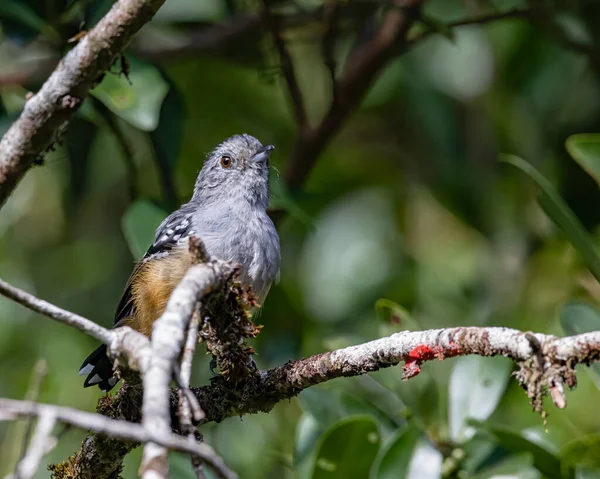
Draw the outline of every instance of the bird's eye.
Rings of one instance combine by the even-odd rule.
[[[229,168],[231,165],[232,164],[231,157],[227,156],[222,156],[221,159],[221,164],[223,168]]]

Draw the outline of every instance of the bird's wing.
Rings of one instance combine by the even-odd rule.
[[[141,260],[137,263],[128,280],[123,294],[117,307],[114,323],[116,327],[121,320],[131,317],[134,313],[135,305],[133,300],[132,291],[132,284],[133,280],[139,272],[141,266],[149,261],[166,256],[173,247],[181,243],[188,237],[194,234],[192,226],[192,217],[194,209],[189,203],[184,205],[178,210],[169,215],[161,224],[157,229],[154,242],[149,248]]]

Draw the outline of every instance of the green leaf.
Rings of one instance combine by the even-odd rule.
[[[152,243],[157,228],[167,215],[164,211],[147,201],[143,200],[138,200],[132,204],[122,218],[122,228],[126,240],[134,258],[141,258]]]
[[[441,452],[428,441],[422,438],[418,442],[411,460],[406,478],[407,479],[440,479],[442,476],[443,462],[443,456]]]
[[[29,41],[38,33],[42,33],[53,40],[60,40],[58,33],[42,18],[38,14],[32,7],[21,1],[10,0],[0,2],[0,18],[2,22],[3,29],[11,36],[16,35],[20,40]]]
[[[474,476],[473,479],[488,479],[494,477],[506,477],[512,479],[538,479],[540,475],[538,471],[533,466],[533,459],[531,454],[525,453],[510,456],[491,467],[484,470]]]
[[[157,128],[150,132],[150,137],[155,153],[155,158],[158,168],[165,199],[168,205],[173,208],[177,206],[178,197],[174,186],[173,175],[173,171],[178,159],[181,147],[181,143],[183,132],[185,109],[184,103],[179,92],[166,76],[164,77],[170,86],[169,91],[161,107]]]
[[[309,413],[303,413],[299,420],[296,428],[295,439],[294,464],[297,464],[301,462],[309,456],[322,433],[325,431],[325,427],[320,423]]]
[[[299,397],[299,402],[302,410],[310,414],[320,423],[326,427],[339,419],[341,415],[339,404],[339,394],[334,390],[323,388],[310,388],[302,391]]]
[[[597,468],[600,467],[600,433],[593,433],[591,434],[585,435],[567,443],[562,449],[560,453],[561,459],[567,464],[574,466],[585,466],[593,468]]]
[[[600,185],[600,134],[575,134],[568,137],[565,143],[565,147],[573,159]]]
[[[592,469],[584,467],[578,467],[576,471],[576,479],[597,479],[600,475],[600,469]]]
[[[599,282],[600,280],[600,258],[597,253],[595,245],[591,237],[579,220],[545,177],[538,172],[534,167],[519,157],[512,155],[503,155],[501,161],[508,163],[520,169],[533,179],[541,189],[541,195],[539,199],[539,203],[550,218],[563,232],[568,240],[573,246],[582,256],[590,271]]]
[[[476,434],[460,449],[464,452],[465,457],[461,464],[461,469],[471,474],[483,469],[488,465],[497,463],[498,459],[506,455],[506,453],[497,443],[495,439],[491,435],[477,430]]]
[[[162,104],[169,90],[169,85],[163,78],[158,69],[153,66],[134,59],[129,59],[129,82],[124,74],[107,73],[100,84],[92,91],[92,95],[102,102],[107,108],[134,126],[145,131],[151,131],[157,128]]]
[[[357,416],[337,422],[325,433],[319,446],[313,470],[312,479],[338,478],[351,479],[362,479],[366,478],[378,452],[380,444],[380,436],[375,422],[370,416]]]
[[[450,435],[453,440],[459,443],[469,439],[475,434],[475,430],[467,425],[468,418],[485,421],[495,410],[505,390],[509,380],[513,364],[509,358],[486,358],[479,356],[463,356],[455,360],[449,383],[449,421]]]
[[[378,318],[382,321],[386,323],[399,325],[404,330],[416,330],[420,329],[418,322],[413,318],[409,311],[404,308],[393,301],[384,298],[380,298],[375,303],[375,310]]]
[[[549,479],[574,479],[574,470],[568,466],[561,469],[561,462],[559,458],[547,449],[535,443],[528,439],[519,432],[508,427],[486,424],[472,420],[468,423],[483,431],[487,432],[493,436],[503,448],[513,454],[530,453],[533,459],[533,463],[536,468]]]
[[[412,425],[397,432],[391,439],[386,446],[381,449],[371,469],[369,479],[396,479],[406,476],[414,450],[421,433],[417,428]]]
[[[562,307],[559,313],[560,321],[562,327],[566,334],[571,335],[575,335],[589,332],[600,331],[600,312],[593,305],[583,301],[571,301]],[[595,384],[600,390],[600,364],[591,364],[587,370],[591,374]]]
[[[341,389],[321,388],[311,388],[303,391],[300,396],[300,405],[304,412],[311,415],[324,429],[330,426],[330,425],[344,417],[355,415],[368,415],[377,420],[382,427],[389,427],[393,420],[381,410],[357,395]]]

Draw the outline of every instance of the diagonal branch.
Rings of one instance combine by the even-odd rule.
[[[320,154],[339,130],[348,116],[360,103],[380,72],[395,55],[399,44],[406,42],[407,32],[417,17],[421,0],[397,0],[385,15],[379,28],[371,40],[358,46],[349,56],[343,75],[336,84],[336,94],[330,107],[318,126],[299,134],[294,147],[284,176],[287,184],[292,190],[303,184]]]
[[[56,439],[50,436],[56,423],[56,419],[53,413],[45,413],[40,415],[38,423],[26,454],[17,465],[17,469],[13,479],[32,479],[35,475],[43,458],[56,443]]]
[[[175,366],[183,348],[187,329],[198,300],[208,294],[227,277],[231,270],[227,263],[214,261],[208,264],[204,263],[191,266],[172,294],[163,315],[154,323],[151,343],[152,357],[148,368],[143,375],[144,392],[142,410],[142,426],[157,436],[171,433],[170,394],[169,385],[173,376]],[[151,442],[145,445],[140,472],[141,478],[168,477],[168,451],[162,446]]]
[[[65,56],[37,94],[28,100],[18,120],[13,123],[0,142],[0,207],[4,204],[19,181],[36,160],[55,139],[60,128],[78,109],[94,84],[100,80],[103,73],[111,66],[119,52],[123,50],[137,31],[151,19],[165,0],[119,0],[88,34]]]
[[[9,284],[0,279],[0,294],[38,313],[46,316],[56,321],[69,325],[102,342],[109,345],[114,337],[113,332],[83,317],[71,312],[67,311]]]
[[[229,479],[238,477],[235,473],[229,470],[212,448],[205,444],[195,442],[171,433],[154,435],[141,425],[121,420],[110,419],[99,414],[90,413],[71,408],[24,401],[20,401],[0,398],[0,420],[11,420],[31,416],[48,417],[79,428],[87,429],[125,441],[142,442],[153,442],[169,449],[185,452],[199,456],[214,469],[220,478]]]
[[[270,11],[269,0],[263,0],[264,21],[272,33],[275,46],[278,52],[282,71],[287,83],[290,97],[291,99],[298,128],[302,130],[308,127],[307,117],[302,97],[302,93],[297,80],[292,59],[286,47],[279,24],[277,17]]]
[[[557,406],[565,407],[563,384],[572,387],[576,384],[575,366],[600,361],[600,331],[563,338],[505,328],[461,327],[445,329],[397,333],[385,338],[291,362],[276,368],[240,378],[235,382],[216,377],[211,385],[193,390],[208,421],[220,421],[228,417],[270,411],[278,402],[292,398],[304,389],[337,378],[361,375],[405,362],[403,378],[407,379],[419,374],[422,363],[431,360],[473,354],[485,356],[504,355],[516,361],[520,367],[516,377],[523,386],[536,410],[541,411],[542,399],[549,389]],[[124,353],[144,377],[145,394],[143,436],[127,436],[122,430],[113,436],[130,441],[153,442],[158,453],[149,457],[162,459],[163,448],[172,446],[165,442],[171,431],[169,412],[177,409],[178,395],[167,389],[182,345],[185,331],[199,296],[229,282],[232,270],[226,263],[213,262],[193,266],[175,292],[163,317],[158,320],[151,347],[146,337],[125,328],[108,331],[115,338],[110,338],[111,350]],[[110,468],[100,469],[93,467],[83,477],[105,478],[119,468],[123,457],[136,444],[112,442],[110,447],[95,447],[95,437],[84,441],[84,448],[77,456],[77,468],[83,464],[110,464]],[[129,394],[136,389],[123,387],[115,397],[101,400],[100,410],[107,415],[139,423],[139,394]],[[62,318],[66,312],[40,301],[0,282],[1,289],[24,304],[40,312]],[[79,320],[68,323],[85,332],[80,323],[88,320],[72,315]],[[82,426],[108,434],[112,433],[86,424]],[[125,430],[139,431],[126,424]],[[181,449],[194,454],[197,450]],[[180,439],[189,445],[188,439]]]
[[[411,332],[405,331],[384,338],[295,361],[261,373],[232,389],[225,381],[215,380],[211,385],[194,390],[206,415],[206,420],[219,422],[228,417],[270,411],[278,402],[292,398],[304,389],[336,378],[357,376],[396,365],[404,360],[403,379],[408,379],[419,374],[422,363],[426,361],[473,354],[484,356],[504,355],[519,363],[521,370],[518,376],[523,385],[532,383],[533,389],[529,392],[532,402],[540,399],[554,382],[564,383],[572,387],[575,383],[575,365],[600,361],[600,331],[562,338],[541,334],[534,334],[513,329],[497,327],[461,327],[455,328]]]

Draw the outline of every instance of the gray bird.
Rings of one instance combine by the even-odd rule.
[[[278,278],[280,263],[280,247],[278,234],[266,211],[269,201],[269,156],[274,147],[262,145],[258,139],[246,134],[232,136],[216,147],[208,156],[197,178],[191,200],[169,215],[157,229],[154,242],[132,272],[116,312],[114,327],[128,326],[146,335],[151,336],[153,322],[162,314],[172,292],[184,275],[191,263],[186,240],[192,235],[201,238],[210,256],[239,264],[242,270],[241,284],[251,287],[261,306],[272,284]],[[84,388],[97,384],[104,392],[113,388],[117,381],[106,353],[106,345],[101,345],[83,363],[78,374],[87,375]]]

